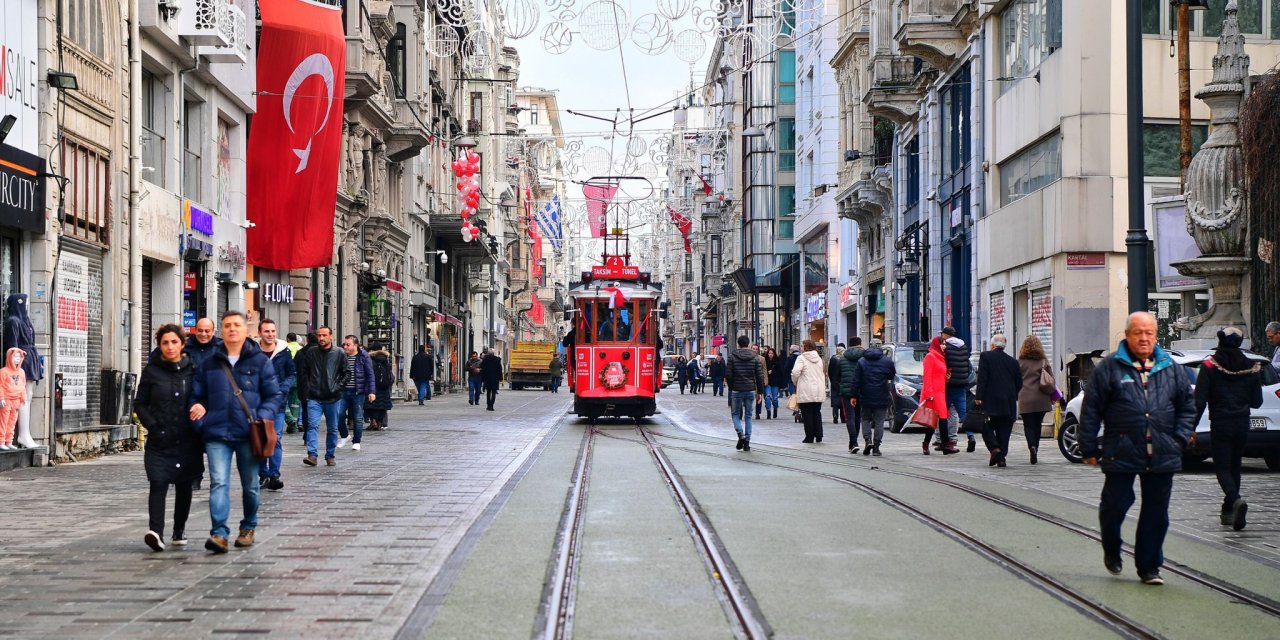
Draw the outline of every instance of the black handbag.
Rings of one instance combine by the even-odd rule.
[[[984,410],[978,409],[969,409],[962,426],[962,430],[967,433],[982,433],[988,421],[988,415]]]

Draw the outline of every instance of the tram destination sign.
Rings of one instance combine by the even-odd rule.
[[[593,279],[636,279],[640,277],[640,267],[624,265],[607,265],[596,265],[592,266],[591,275]]]

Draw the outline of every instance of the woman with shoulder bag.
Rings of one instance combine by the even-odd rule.
[[[1021,345],[1018,356],[1018,361],[1023,379],[1023,385],[1018,397],[1018,409],[1023,422],[1025,437],[1029,448],[1031,464],[1038,464],[1038,449],[1044,417],[1052,408],[1054,383],[1047,357],[1040,340],[1035,335],[1029,335]],[[1050,391],[1046,392],[1044,383],[1047,376]]]
[[[134,412],[147,433],[144,455],[144,466],[150,486],[149,505],[149,528],[144,537],[145,543],[157,553],[165,549],[164,537],[165,509],[169,484],[175,486],[175,496],[171,545],[182,546],[186,544],[185,526],[190,512],[193,485],[204,473],[204,447],[201,437],[192,428],[188,412],[188,404],[194,370],[192,360],[182,352],[185,341],[182,329],[175,324],[165,324],[155,333],[160,356],[148,363],[142,373],[134,402]]]
[[[796,385],[796,392],[792,397],[797,404],[803,421],[805,436],[802,443],[822,443],[823,429],[821,414],[821,407],[826,398],[827,377],[825,360],[818,354],[815,341],[806,339],[803,343],[803,351],[797,358],[790,375],[791,381]]]
[[[923,382],[920,394],[920,408],[931,409],[939,422],[948,419],[946,396],[947,367],[940,337],[934,336],[923,362]],[[922,443],[923,455],[930,455],[929,446],[937,427],[936,422],[934,427],[927,430]],[[943,450],[944,455],[958,453],[954,442],[947,442]]]

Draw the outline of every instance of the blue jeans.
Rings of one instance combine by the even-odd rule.
[[[308,399],[307,404],[308,423],[306,429],[305,439],[308,455],[313,458],[317,457],[318,435],[319,426],[322,414],[326,423],[326,448],[325,459],[331,459],[335,457],[336,447],[338,436],[338,424],[340,419],[342,407],[341,398],[326,402]]]
[[[273,454],[268,458],[260,462],[259,474],[261,477],[274,478],[279,477],[281,472],[282,450],[282,444],[285,425],[285,414],[283,410],[277,413],[274,425],[277,436],[277,443]]]
[[[342,399],[342,409],[339,413],[340,418],[339,425],[339,435],[344,438],[353,435],[352,444],[359,444],[364,430],[364,406],[367,395],[353,389],[344,389]],[[350,433],[347,426],[347,418],[351,418],[353,423]]]
[[[238,528],[246,530],[256,530],[259,501],[259,486],[257,480],[259,462],[252,454],[250,441],[245,440],[234,442],[210,441],[205,443],[205,447],[211,480],[210,484],[209,505],[212,526],[210,536],[228,537],[230,532],[227,523],[230,512],[230,490],[229,486],[231,461],[234,452],[241,485],[244,514]]]
[[[432,396],[431,385],[431,381],[427,380],[422,380],[420,381],[415,381],[417,390],[417,397],[420,403],[426,400],[430,400]]]
[[[1100,530],[1104,553],[1111,556],[1120,556],[1122,542],[1121,529],[1128,511],[1136,499],[1133,487],[1135,476],[1140,480],[1142,501],[1134,546],[1136,567],[1140,576],[1157,573],[1163,563],[1162,547],[1169,525],[1168,512],[1174,473],[1144,473],[1140,474],[1111,472],[1106,474],[1099,509]]]
[[[731,414],[734,428],[740,437],[750,441],[752,430],[752,416],[756,394],[752,391],[730,391]],[[741,423],[745,418],[745,430]]]
[[[558,390],[561,384],[562,378],[559,376],[552,376],[550,384],[550,389],[552,393],[558,393]]]
[[[724,389],[724,378],[720,376],[712,376],[713,395],[716,396],[723,395]]]
[[[946,423],[946,440],[951,441],[956,440],[959,425],[963,423],[967,415],[967,391],[963,388],[948,388],[945,395],[949,413]],[[972,440],[976,435],[970,432],[967,437]]]
[[[779,387],[771,385],[765,387],[764,400],[764,405],[766,409],[771,409],[775,412],[777,411],[779,404]]]
[[[479,404],[482,388],[482,380],[478,377],[468,379],[469,402],[472,404]]]

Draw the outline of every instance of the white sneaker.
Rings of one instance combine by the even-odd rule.
[[[0,444],[0,450],[11,450],[16,448],[6,444]]]
[[[162,538],[155,531],[147,531],[144,537],[144,541],[153,551],[160,552],[166,548]]]
[[[348,438],[340,438],[338,442],[337,443],[336,448],[343,448],[347,445]]]
[[[351,448],[355,451],[359,451],[361,448],[361,444],[359,443],[354,443]]]

